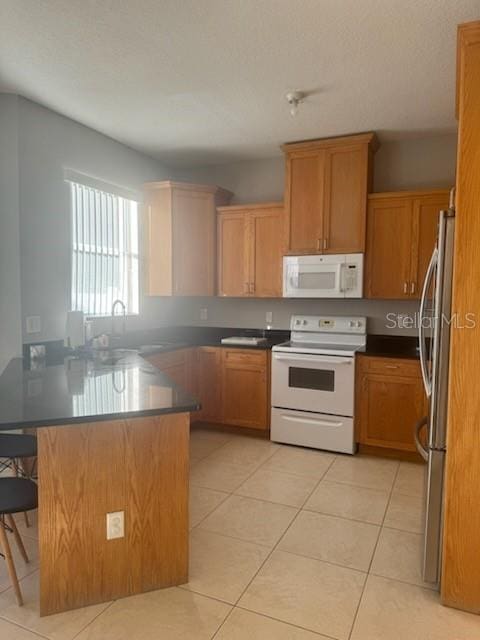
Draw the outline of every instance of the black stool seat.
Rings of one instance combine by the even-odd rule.
[[[0,477],[0,515],[7,514],[11,514],[28,511],[37,508],[38,504],[38,496],[37,485],[31,480],[25,478],[9,477]]]
[[[37,455],[37,440],[35,436],[27,434],[10,434],[0,433],[0,458],[8,458],[10,459],[36,457]]]

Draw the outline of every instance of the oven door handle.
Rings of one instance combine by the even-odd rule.
[[[284,361],[297,362],[295,361],[309,362],[312,364],[346,364],[350,365],[353,364],[353,357],[345,358],[340,357],[336,358],[332,358],[320,356],[305,354],[306,355],[301,354],[289,355],[281,352],[277,352],[273,354],[274,359],[280,361]]]
[[[297,422],[305,424],[314,424],[318,426],[333,427],[341,427],[344,423],[337,421],[331,421],[323,419],[319,419],[304,417],[300,417],[292,415],[285,414],[282,416],[285,421]]]

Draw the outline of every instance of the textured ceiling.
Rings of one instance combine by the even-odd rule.
[[[480,17],[480,0],[24,0],[0,0],[0,91],[19,93],[174,166],[188,166],[276,155],[280,142],[375,129],[383,139],[451,131],[455,128],[454,111],[456,24]],[[284,94],[294,88],[313,92],[294,119],[290,117]]]

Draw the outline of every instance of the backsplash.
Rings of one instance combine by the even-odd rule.
[[[252,328],[262,329],[270,326],[274,329],[289,330],[291,316],[295,314],[314,315],[366,316],[368,320],[368,333],[376,334],[416,335],[416,328],[408,328],[408,319],[404,327],[404,317],[413,318],[418,311],[419,301],[359,300],[327,300],[279,299],[209,298],[177,298],[173,299],[151,298],[145,302],[145,312],[148,317],[148,323],[142,322],[145,326],[155,326],[155,320],[160,324]],[[272,322],[267,322],[267,312],[272,312]],[[207,309],[207,319],[202,319],[202,312]],[[394,322],[398,318],[400,323]]]

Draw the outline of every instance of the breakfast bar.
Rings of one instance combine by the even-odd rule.
[[[43,616],[186,582],[188,578],[188,489],[190,412],[200,408],[196,400],[136,353],[126,351],[101,357],[67,357],[37,366],[20,358],[12,359],[0,379],[0,430],[36,428],[38,443],[40,590],[40,612]]]

